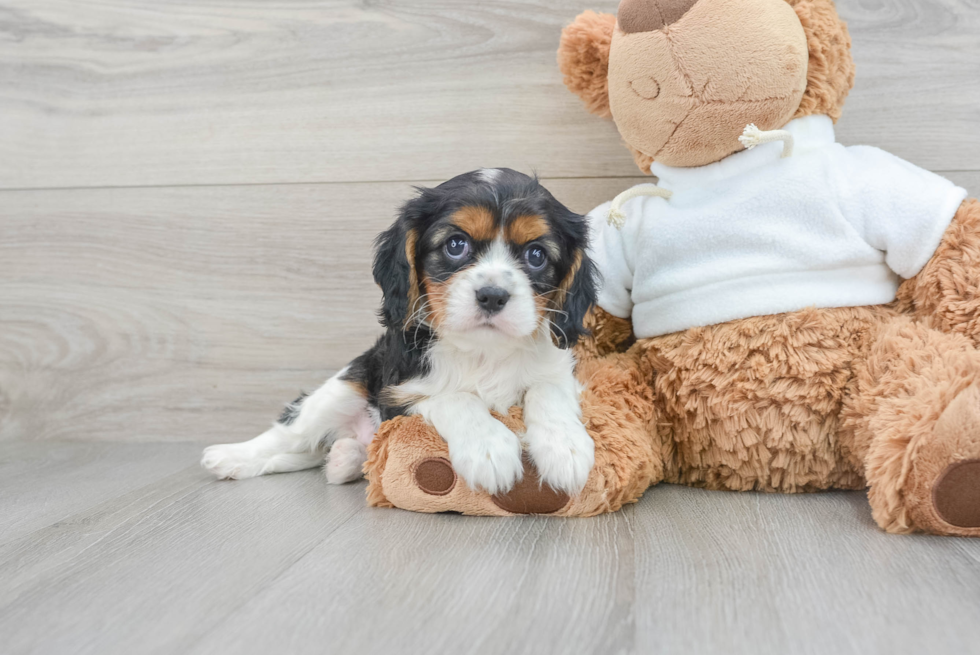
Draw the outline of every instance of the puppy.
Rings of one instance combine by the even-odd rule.
[[[373,274],[384,295],[379,318],[386,330],[376,343],[313,393],[290,403],[272,429],[247,442],[208,447],[201,465],[221,478],[244,478],[316,467],[328,456],[325,475],[332,484],[360,478],[368,444],[382,421],[404,414],[420,414],[447,442],[453,467],[470,487],[494,494],[508,491],[522,476],[522,446],[526,448],[544,483],[573,495],[583,488],[594,462],[594,445],[582,424],[571,347],[583,333],[583,317],[595,302],[594,268],[586,253],[588,229],[586,220],[559,203],[537,180],[509,169],[484,169],[456,177],[432,189],[424,189],[403,207],[395,224],[377,238]],[[489,414],[492,409],[505,414],[510,406],[523,405],[526,431],[520,438]]]

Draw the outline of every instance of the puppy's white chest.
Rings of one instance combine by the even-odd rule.
[[[518,348],[508,348],[492,343],[475,345],[470,341],[460,344],[445,340],[435,344],[429,354],[429,373],[402,386],[404,391],[428,397],[449,393],[466,392],[475,394],[492,409],[502,412],[515,405],[522,405],[525,392],[534,384],[555,379],[571,378],[573,363],[570,354],[555,347],[547,337],[528,342]]]
[[[529,372],[537,367],[535,353],[522,351],[504,355],[482,351],[464,351],[449,348],[433,352],[431,373],[423,379],[432,387],[432,395],[460,391],[474,393],[495,410],[506,412],[510,406],[522,404],[524,393],[532,381]]]

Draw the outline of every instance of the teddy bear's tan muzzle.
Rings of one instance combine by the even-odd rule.
[[[765,130],[781,128],[794,116],[806,87],[808,52],[804,30],[794,10],[783,0],[622,0],[611,44],[608,75],[610,109],[621,134],[632,148],[669,166],[699,166],[715,162],[743,148],[737,139],[750,122]]]

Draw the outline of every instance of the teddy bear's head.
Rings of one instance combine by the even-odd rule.
[[[826,114],[836,121],[855,77],[849,35],[831,0],[622,0],[617,16],[585,12],[563,31],[558,57],[566,86],[581,97],[592,113],[613,119],[640,168],[647,173],[653,160],[669,166],[699,166],[715,162],[743,148],[738,138],[750,122],[763,130],[778,129],[794,118],[814,114]]]

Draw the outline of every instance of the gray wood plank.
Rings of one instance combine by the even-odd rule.
[[[883,534],[874,526],[862,492],[836,492],[798,496],[712,492],[662,484],[620,513],[589,519],[516,518],[502,519],[420,514],[364,507],[364,483],[329,487],[318,470],[231,483],[214,481],[193,466],[171,473],[170,463],[155,456],[160,446],[107,444],[104,460],[131,467],[137,450],[157,469],[145,475],[154,481],[79,512],[64,494],[50,497],[51,516],[69,515],[0,546],[0,628],[6,653],[265,653],[269,652],[464,653],[869,653],[974,652],[980,636],[980,540]],[[68,459],[76,444],[46,443],[50,461]],[[20,456],[29,465],[30,449]]]
[[[864,493],[836,492],[797,496],[715,492],[665,485],[649,491],[635,511],[637,652],[716,653],[720,652],[787,653],[976,653],[980,637],[980,540],[925,536],[899,536],[882,533],[873,523]]]
[[[243,605],[188,652],[287,652],[295,654],[329,652],[387,653],[633,653],[633,561],[632,506],[619,513],[588,519],[553,519],[546,517],[489,518],[452,515],[419,515],[396,510],[371,510],[346,523],[268,588]],[[289,630],[269,630],[269,624],[290,626]]]
[[[0,253],[0,439],[235,441],[260,433],[301,389],[310,390],[370,345],[379,331],[375,313],[380,297],[370,273],[372,239],[392,222],[400,205],[414,193],[407,183],[304,185],[0,192],[5,212]],[[578,211],[586,211],[642,178],[586,180],[545,180],[554,193]]]
[[[0,578],[4,583],[0,591],[0,608],[16,601],[19,596],[36,585],[47,575],[62,568],[71,568],[92,547],[113,536],[115,532],[129,522],[151,516],[158,508],[174,504],[215,481],[192,463],[196,453],[192,452],[182,461],[183,468],[176,473],[156,479],[151,483],[123,494],[120,490],[100,504],[25,534],[0,546]],[[147,455],[147,461],[152,462],[153,444],[134,444],[136,450],[141,450]],[[59,443],[46,442],[36,445],[56,451],[65,446]],[[106,443],[101,445],[107,449],[111,458],[116,448],[122,449],[122,444]]]
[[[240,482],[217,482],[196,468],[110,502],[93,511],[28,536],[0,550],[0,628],[6,653],[182,653],[236,608],[268,586],[332,532],[365,510],[364,483],[329,488],[319,470]]]
[[[837,127],[837,134],[841,143],[874,145],[930,170],[977,170],[980,140],[980,41],[976,37],[980,24],[980,7],[975,0],[900,0],[885,2],[874,0],[841,0],[837,3],[840,14],[848,23],[857,71],[856,82]]]
[[[186,467],[197,458],[200,448],[198,444],[172,443],[139,445],[127,443],[104,444],[96,443],[74,443],[0,442],[0,546],[33,531],[138,488]]]
[[[617,0],[536,0],[518,3],[502,0],[471,3],[412,0],[378,4],[344,0],[317,0],[163,3],[152,0],[5,0],[0,6],[0,24],[7,37],[0,40],[0,188],[11,188],[432,179],[488,164],[533,168],[550,177],[634,175],[635,169],[612,124],[589,116],[563,87],[554,57],[561,28],[585,7],[614,12]],[[980,9],[973,0],[840,0],[840,12],[850,23],[859,75],[839,131],[844,142],[875,144],[933,170],[980,170],[980,39]]]

